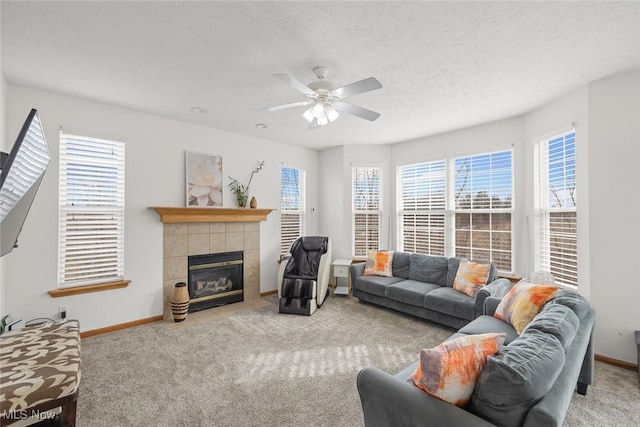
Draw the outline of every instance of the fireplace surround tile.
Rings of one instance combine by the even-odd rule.
[[[260,223],[258,222],[245,222],[244,225],[244,232],[255,232],[255,231],[259,232],[260,230]]]
[[[189,223],[188,226],[188,232],[190,235],[193,234],[208,234],[210,231],[209,223]]]
[[[226,232],[229,233],[242,233],[244,230],[244,223],[240,222],[230,222],[226,223]]]
[[[260,265],[260,256],[259,249],[244,249],[244,263],[246,268],[253,269],[258,269]]]
[[[224,233],[209,234],[209,249],[211,253],[226,252],[226,234]]]
[[[244,241],[243,245],[245,250],[250,249],[255,249],[259,248],[260,244],[260,232],[248,231],[245,230],[244,235]]]
[[[164,258],[164,275],[163,273],[164,280],[170,280],[179,278],[184,277],[187,271],[187,259],[186,254],[185,256],[169,257]]]
[[[213,253],[213,251],[210,251],[210,238],[208,232],[204,234],[188,234],[188,255],[195,255],[207,253]]]
[[[213,234],[216,233],[225,233],[226,231],[226,223],[222,222],[218,222],[220,223],[209,223],[209,233]]]
[[[187,234],[169,234],[164,237],[163,245],[164,257],[170,257],[185,256],[187,253]]]
[[[242,232],[231,232],[227,231],[226,236],[226,251],[236,251],[243,250],[244,246],[244,237]]]
[[[164,234],[165,236],[170,235],[178,235],[176,234],[186,235],[188,232],[188,224],[186,223],[164,223],[164,228],[163,226]]]

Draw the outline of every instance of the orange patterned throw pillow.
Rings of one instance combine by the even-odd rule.
[[[460,261],[457,273],[453,283],[453,288],[470,296],[474,297],[477,290],[486,285],[489,276],[491,264],[482,264],[464,260]]]
[[[372,275],[388,277],[392,277],[392,271],[393,251],[372,251],[374,250],[368,252],[368,256],[363,275]]]
[[[415,386],[440,399],[458,406],[463,406],[468,403],[472,395],[476,382],[490,355],[497,353],[506,338],[506,333],[490,333],[484,334],[463,336],[453,340],[447,341],[433,348],[421,350],[420,361],[417,368],[409,379]]]
[[[497,307],[493,316],[512,325],[515,329],[519,336],[525,328],[540,311],[543,305],[557,293],[558,287],[550,285],[539,285],[531,283],[525,279],[523,279],[512,287],[508,293],[503,298]]]

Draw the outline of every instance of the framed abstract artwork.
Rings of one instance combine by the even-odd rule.
[[[185,152],[186,168],[186,207],[218,207],[223,206],[223,199],[222,188],[223,184],[222,165],[222,157],[214,155],[190,152]]]

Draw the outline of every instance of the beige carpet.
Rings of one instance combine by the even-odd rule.
[[[160,322],[85,339],[82,343],[83,371],[78,409],[78,426],[355,426],[363,424],[355,377],[361,368],[373,365],[393,374],[417,359],[420,348],[436,345],[454,332],[450,329],[343,297],[331,298],[311,317],[278,314],[274,296],[261,301],[209,310],[210,314],[197,314],[183,324]],[[567,426],[640,426],[640,390],[637,373],[597,362],[596,381],[586,397],[575,395],[566,420]]]

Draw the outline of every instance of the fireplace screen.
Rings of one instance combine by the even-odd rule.
[[[243,300],[243,251],[192,256],[188,256],[188,281],[190,300],[190,312],[227,304]]]

